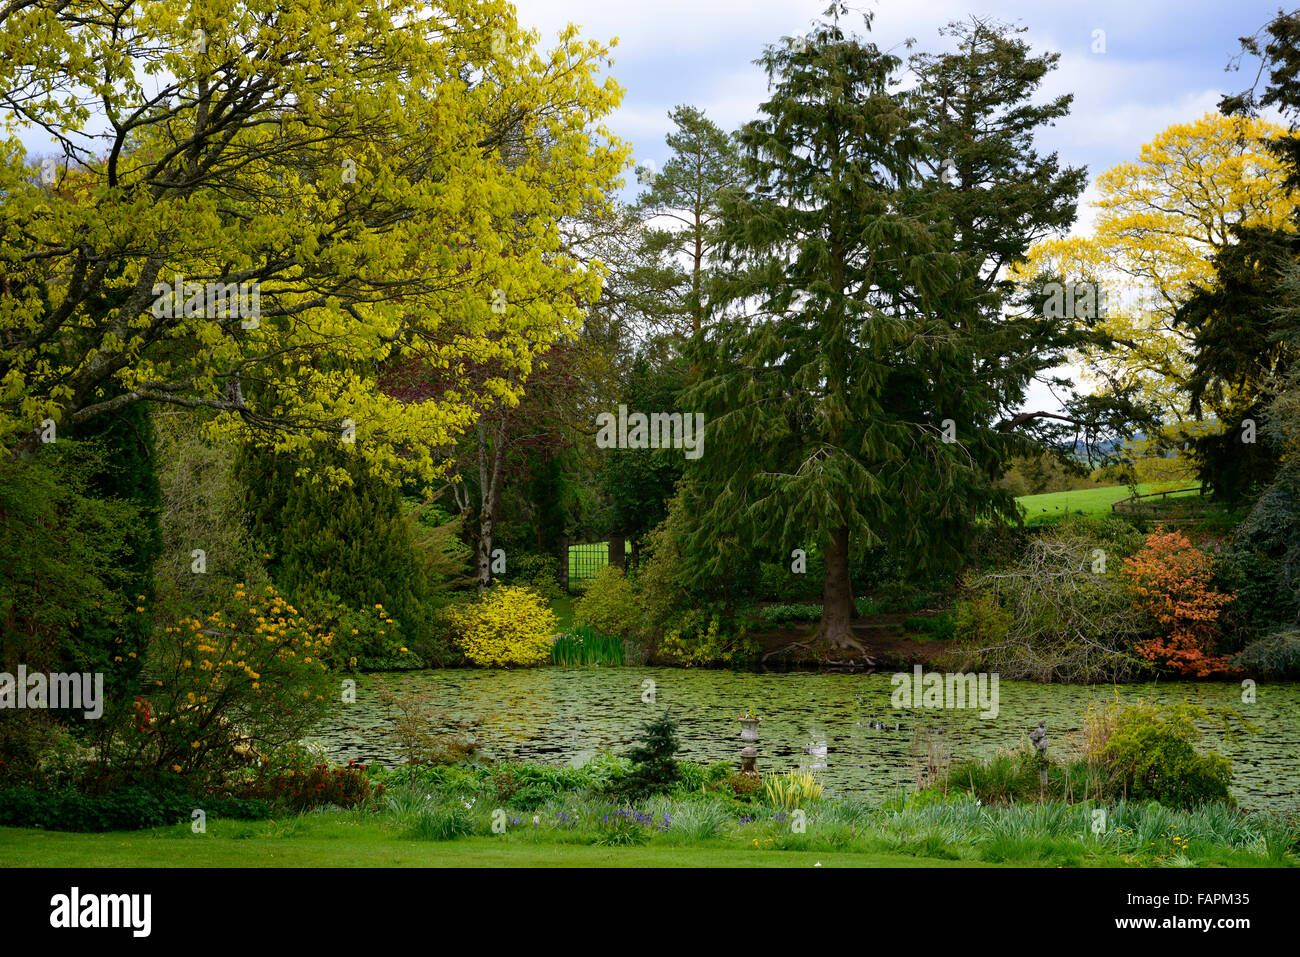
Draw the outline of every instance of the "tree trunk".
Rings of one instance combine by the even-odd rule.
[[[855,613],[849,569],[849,533],[846,526],[832,531],[825,553],[825,567],[822,620],[813,640],[826,642],[833,648],[847,648],[863,652],[863,647],[852,634],[851,623]]]
[[[612,535],[609,541],[609,564],[624,571],[626,564],[625,539],[620,535]]]
[[[569,537],[565,535],[560,535],[557,557],[557,583],[564,593],[570,593],[570,560]]]
[[[480,595],[489,587],[491,579],[491,559],[496,511],[499,503],[505,446],[506,423],[503,416],[498,426],[490,454],[487,449],[487,431],[483,418],[478,421],[480,490],[481,498],[479,517],[479,527],[476,546],[477,588]]]

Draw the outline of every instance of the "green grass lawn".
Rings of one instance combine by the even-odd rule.
[[[411,840],[374,823],[353,823],[325,818],[320,823],[302,823],[301,819],[252,823],[212,820],[207,834],[193,835],[187,825],[143,831],[88,834],[0,828],[0,867],[661,867],[813,867],[923,867],[992,866],[981,862],[964,862],[899,854],[841,851],[781,850],[759,847],[737,847],[735,842],[706,842],[680,846],[605,847],[531,840],[531,835],[475,836],[446,842]]]
[[[1067,513],[1081,512],[1088,516],[1109,514],[1112,503],[1130,497],[1130,486],[1118,485],[1018,497],[1017,501],[1025,510],[1025,517],[1028,522]],[[1151,484],[1138,485],[1139,495],[1161,490],[1159,486]],[[1186,496],[1194,496],[1197,492],[1193,490],[1179,495],[1169,495],[1170,499]]]
[[[562,634],[567,633],[572,625],[573,606],[576,598],[569,595],[561,595],[560,597],[549,599],[551,609],[557,617],[557,633]]]

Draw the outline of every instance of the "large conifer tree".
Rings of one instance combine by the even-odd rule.
[[[1009,453],[1005,410],[1015,407],[1033,373],[1059,360],[1068,332],[1029,321],[1001,323],[1004,291],[985,262],[1016,253],[1034,237],[1025,217],[980,217],[978,184],[960,197],[944,197],[949,184],[923,172],[942,167],[942,152],[963,134],[996,139],[998,148],[979,155],[1020,171],[1023,186],[1051,199],[1038,215],[1058,222],[1079,175],[1009,150],[1052,110],[1010,125],[987,122],[985,130],[952,128],[930,97],[899,90],[900,60],[841,29],[845,7],[837,2],[808,37],[768,49],[760,61],[769,73],[771,97],[740,134],[749,191],[727,206],[721,250],[731,272],[730,307],[711,327],[695,352],[703,376],[684,406],[707,413],[705,454],[691,470],[697,544],[732,537],[780,545],[784,559],[793,548],[820,548],[824,556],[823,615],[816,637],[835,647],[859,647],[852,634],[851,549],[887,542],[915,570],[950,567],[961,558],[980,517],[1014,514],[1011,496],[992,487]],[[986,71],[1024,65],[1023,49],[990,57],[985,45],[972,47]],[[725,574],[726,549],[696,550],[714,556],[700,574]],[[1006,88],[1012,100],[1032,93],[1032,81]],[[1023,359],[1038,352],[1038,360],[998,365],[1003,354]],[[1001,220],[992,237],[972,228]],[[955,67],[929,63],[937,79]],[[982,121],[997,111],[983,103]]]

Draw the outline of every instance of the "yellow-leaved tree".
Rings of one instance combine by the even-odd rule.
[[[1080,357],[1089,375],[1104,388],[1118,391],[1133,386],[1144,401],[1158,409],[1169,435],[1193,434],[1207,425],[1188,422],[1189,331],[1174,325],[1174,315],[1196,286],[1209,284],[1214,276],[1210,257],[1233,240],[1233,227],[1257,225],[1286,228],[1291,205],[1283,185],[1283,171],[1275,155],[1264,146],[1264,140],[1287,135],[1284,129],[1261,119],[1208,113],[1194,122],[1172,125],[1142,147],[1138,159],[1116,166],[1097,177],[1096,224],[1092,236],[1051,240],[1035,245],[1026,261],[1015,268],[1012,277],[1025,284],[1047,276],[1063,283],[1098,282],[1106,292],[1106,309],[1101,328],[1113,345],[1089,347]],[[1143,479],[1156,481],[1184,475],[1176,461],[1149,458]]]
[[[565,242],[561,222],[604,205],[628,161],[628,150],[602,125],[622,91],[607,75],[609,49],[566,28],[547,51],[503,0],[216,0],[119,4],[111,12],[87,0],[37,0],[0,11],[0,110],[7,127],[0,145],[0,454],[21,454],[51,435],[128,403],[146,401],[214,410],[207,429],[305,453],[323,442],[351,444],[377,472],[438,472],[443,450],[489,406],[516,403],[532,365],[553,343],[573,335],[585,306],[599,295],[603,267]],[[474,389],[447,389],[413,403],[383,388],[386,369],[413,360],[453,373],[471,363],[495,372]],[[51,156],[28,156],[19,137],[46,133],[57,146]]]

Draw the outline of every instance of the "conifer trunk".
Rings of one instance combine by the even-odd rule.
[[[814,640],[826,642],[833,648],[846,648],[862,651],[863,647],[852,634],[851,624],[855,613],[849,569],[849,531],[847,527],[840,527],[832,532],[825,554],[825,565],[822,619]]]

